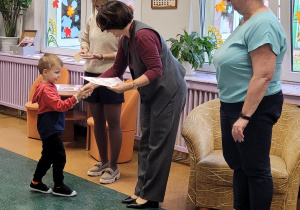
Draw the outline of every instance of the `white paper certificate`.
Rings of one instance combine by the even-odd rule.
[[[81,77],[88,81],[92,83],[97,84],[103,86],[112,87],[118,84],[124,82],[117,77],[109,78],[92,77],[87,77],[83,76]]]

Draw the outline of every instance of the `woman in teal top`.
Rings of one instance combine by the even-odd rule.
[[[216,74],[221,104],[220,112],[221,116],[222,144],[224,157],[229,166],[234,170],[233,182],[234,200],[234,207],[236,210],[243,209],[256,209],[260,210],[269,209],[271,205],[273,192],[273,183],[269,157],[272,134],[272,128],[280,116],[282,108],[283,98],[281,89],[280,76],[281,66],[286,49],[286,36],[282,27],[276,17],[270,9],[264,5],[263,0],[226,0],[231,3],[234,9],[243,16],[243,20],[214,55],[214,62],[217,72]]]

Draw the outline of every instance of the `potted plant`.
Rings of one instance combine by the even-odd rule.
[[[23,14],[23,11],[26,11],[32,2],[32,0],[0,0],[0,12],[2,15],[4,24],[5,32],[5,37],[1,37],[2,45],[2,49],[5,50],[9,50],[10,45],[13,45],[18,43],[18,37],[16,37],[16,33],[17,23],[19,16]],[[11,42],[6,40],[10,40],[12,39],[14,40],[12,44],[6,42]]]
[[[210,65],[212,63],[213,53],[212,55],[213,50],[217,48],[217,42],[213,36],[209,36],[199,37],[196,31],[189,34],[183,28],[184,34],[179,34],[175,37],[179,37],[179,39],[171,38],[166,41],[171,42],[170,50],[174,57],[178,59],[178,60],[186,69],[186,75],[191,75],[195,74],[194,70],[198,68],[202,68],[205,61],[205,52],[206,54]]]

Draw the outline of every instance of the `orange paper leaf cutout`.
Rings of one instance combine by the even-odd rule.
[[[300,25],[300,11],[297,11],[296,15],[294,16],[297,17],[297,20]]]
[[[227,4],[225,1],[221,1],[220,3],[216,4],[216,6],[215,7],[217,12],[221,12],[225,13],[226,12],[226,8]]]
[[[69,17],[73,17],[72,16],[75,12],[72,8],[72,6],[68,6],[67,8],[68,12],[67,10],[67,14]]]

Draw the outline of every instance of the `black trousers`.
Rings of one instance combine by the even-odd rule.
[[[234,208],[237,210],[269,210],[271,205],[273,193],[273,181],[271,171],[270,160],[269,156],[270,152],[273,125],[277,122],[281,114],[283,101],[283,96],[281,91],[274,95],[264,97],[261,102],[256,111],[253,115],[244,131],[244,142],[235,142],[232,136],[231,130],[233,125],[239,117],[244,102],[236,103],[225,103],[221,102],[221,106],[220,110],[221,116],[222,144],[224,157],[230,168],[234,170],[233,180],[234,202]]]
[[[43,139],[42,140],[42,155],[37,165],[36,172],[35,170],[33,181],[40,182],[41,182],[43,177],[52,165],[53,169],[53,179],[55,186],[59,186],[63,185],[63,181],[64,177],[63,174],[63,170],[65,166],[66,160],[66,156],[64,147],[62,139],[62,132],[58,132],[58,133],[53,134],[47,138]]]

